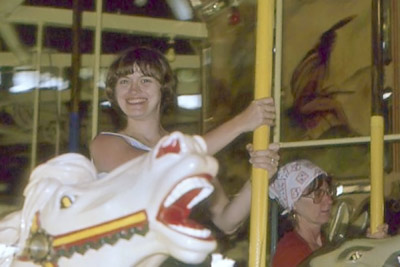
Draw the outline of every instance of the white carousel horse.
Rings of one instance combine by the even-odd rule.
[[[97,266],[158,266],[169,255],[183,262],[190,264],[201,263],[216,247],[216,242],[209,230],[188,218],[192,208],[211,194],[214,189],[210,182],[216,175],[219,163],[212,157],[207,155],[206,145],[202,137],[185,135],[175,132],[161,140],[151,152],[130,161],[117,168],[102,179],[98,179],[93,165],[87,158],[78,154],[70,153],[59,156],[39,166],[32,172],[29,183],[24,191],[25,201],[22,210],[8,216],[0,222],[0,254],[3,258],[2,266]]]

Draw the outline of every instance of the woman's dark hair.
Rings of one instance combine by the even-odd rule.
[[[321,174],[312,181],[307,187],[304,191],[302,195],[307,196],[305,195],[309,195],[313,192],[322,187],[323,183],[326,182],[331,189],[332,185],[332,177],[324,174]]]
[[[116,110],[121,114],[122,112],[119,107],[115,95],[115,87],[119,78],[134,73],[134,66],[137,66],[144,75],[155,78],[161,85],[161,109],[164,113],[169,107],[175,103],[175,99],[176,79],[168,61],[162,53],[155,49],[147,47],[136,47],[127,50],[120,54],[120,56],[110,65],[106,79],[106,87],[105,92],[108,99]]]

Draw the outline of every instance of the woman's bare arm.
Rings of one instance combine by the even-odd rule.
[[[251,185],[250,180],[247,181],[236,195],[231,199],[229,199],[218,180],[215,178],[214,183],[215,191],[212,197],[210,207],[213,222],[219,229],[228,234],[233,233],[243,222],[248,216],[250,212],[251,202]],[[279,144],[271,144],[267,150],[253,151],[252,146],[248,146],[250,157],[250,161],[254,167],[267,169],[270,178],[276,173],[278,167],[279,157],[278,153],[279,149]]]
[[[209,154],[212,155],[218,152],[231,142],[241,134],[247,132],[252,131],[262,125],[267,125],[271,126],[274,124],[275,114],[275,108],[273,99],[269,97],[252,101],[250,105],[242,112],[233,118],[207,133],[203,137],[207,144]]]

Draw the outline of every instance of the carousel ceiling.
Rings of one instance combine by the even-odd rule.
[[[71,105],[72,47],[72,33],[74,1],[46,0],[0,0],[0,166],[0,192],[10,192],[11,188],[20,188],[32,162],[36,165],[57,154],[68,152],[69,132],[69,114]],[[82,20],[79,46],[81,59],[79,75],[81,83],[79,96],[80,136],[81,152],[88,156],[88,145],[92,137],[93,102],[95,91],[99,91],[98,131],[110,128],[118,122],[115,115],[107,105],[103,105],[104,78],[107,68],[117,53],[133,45],[147,45],[157,48],[165,53],[177,75],[178,80],[177,95],[178,109],[169,115],[164,115],[163,122],[168,129],[179,129],[190,134],[202,132],[204,107],[202,99],[196,98],[194,110],[189,107],[187,97],[201,94],[201,68],[204,64],[211,64],[211,56],[208,49],[203,50],[204,44],[209,49],[210,33],[210,21],[223,16],[231,26],[238,22],[237,7],[243,0],[79,0]],[[100,46],[100,70],[99,77],[95,82],[95,48]],[[98,1],[102,3],[100,21],[99,15]],[[101,28],[100,39],[95,29]],[[37,146],[37,152],[32,148]]]
[[[12,192],[18,195],[19,184],[23,184],[31,162],[39,163],[57,154],[68,151],[69,114],[71,99],[72,48],[73,1],[47,0],[0,0],[0,163],[0,192]],[[79,0],[81,15],[81,27],[79,49],[81,54],[80,82],[80,137],[82,148],[82,153],[87,155],[87,147],[92,135],[92,104],[94,92],[99,88],[99,102],[104,101],[102,79],[115,54],[133,45],[147,45],[157,48],[166,54],[178,77],[178,94],[183,96],[199,94],[200,86],[201,46],[208,37],[208,29],[204,19],[214,15],[224,8],[232,4],[237,5],[238,1],[216,0],[209,1],[191,0],[102,0]],[[199,99],[195,110],[188,109],[186,100],[182,98],[184,108],[165,119],[166,124],[178,124],[180,129],[190,132],[198,131],[201,111]],[[100,105],[98,119],[99,131],[115,123],[115,116],[107,106]],[[100,44],[100,79],[94,82],[95,49],[96,44]],[[101,24],[99,24],[99,9],[96,3],[102,3],[101,12]],[[96,37],[96,30],[100,26],[101,30],[100,38]],[[33,143],[37,148],[37,154],[33,156]],[[39,112],[37,122],[34,117],[35,112]]]
[[[40,87],[40,108],[39,137],[47,142],[55,143],[55,126],[64,128],[65,133],[68,129],[68,116],[55,116],[55,114],[67,114],[70,97],[70,84],[72,57],[72,45],[73,1],[39,0],[0,0],[0,18],[2,22],[0,29],[0,69],[1,73],[0,92],[2,96],[0,100],[0,133],[1,145],[31,144],[32,140],[32,117],[34,104],[35,88]],[[199,8],[212,2],[221,3],[213,8],[215,12],[230,3],[226,1],[195,1],[127,0],[119,1],[108,0],[102,1],[101,32],[100,80],[97,85],[102,89],[102,82],[107,67],[117,53],[133,45],[149,45],[157,48],[163,52],[173,51],[171,65],[176,70],[179,81],[178,93],[182,95],[198,94],[200,89],[199,81],[200,57],[199,48],[208,35],[206,24],[199,18]],[[80,77],[82,82],[80,97],[84,107],[93,99],[93,73],[96,26],[97,19],[96,0],[79,1],[82,14],[80,41],[81,63]],[[178,123],[198,123],[200,111],[176,114]],[[109,124],[110,120],[104,121],[99,122]]]

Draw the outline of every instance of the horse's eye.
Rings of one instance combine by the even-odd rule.
[[[63,196],[60,201],[60,206],[62,209],[69,208],[74,203],[75,199],[74,197],[68,196]]]
[[[350,253],[348,260],[352,261],[353,262],[358,261],[361,257],[362,259],[363,253],[359,251],[354,251],[351,255]]]
[[[159,158],[167,154],[171,153],[178,154],[181,152],[180,143],[179,139],[173,139],[172,142],[171,142],[165,146],[162,146],[160,147],[158,152],[156,158]]]

